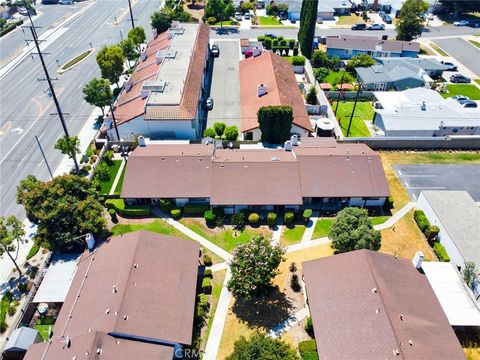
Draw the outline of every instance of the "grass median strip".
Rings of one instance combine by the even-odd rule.
[[[86,51],[77,56],[63,65],[62,66],[60,69],[60,71],[65,71],[71,68],[84,59],[94,51],[94,49],[90,49]]]
[[[442,56],[448,57],[449,55],[449,54],[445,52],[445,51],[435,44],[432,43],[430,46],[437,52]]]

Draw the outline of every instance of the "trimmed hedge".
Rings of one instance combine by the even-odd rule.
[[[197,305],[206,311],[210,308],[209,297],[208,295],[204,294],[199,294],[198,297],[198,301]]]
[[[205,269],[203,276],[206,277],[212,278],[213,276],[212,270],[210,269]]]
[[[267,218],[267,225],[270,227],[274,227],[276,223],[277,219],[277,214],[273,213],[268,213]]]
[[[203,262],[205,266],[211,266],[213,263],[211,257],[209,255],[205,255],[203,259]]]
[[[204,293],[207,294],[211,294],[212,288],[211,279],[207,277],[203,278],[201,287],[202,287]]]
[[[286,225],[292,223],[294,219],[295,215],[293,212],[286,212],[284,216],[284,222]]]
[[[182,210],[178,208],[177,208],[170,210],[170,213],[173,219],[180,219],[180,218],[182,214]]]
[[[301,357],[305,360],[309,360],[318,359],[318,355],[316,345],[316,343],[314,339],[309,340],[298,343],[298,347]]]
[[[215,222],[216,218],[216,216],[213,212],[212,210],[207,210],[206,212],[205,210],[204,217],[205,221],[210,224]]]
[[[207,204],[203,204],[187,203],[184,207],[184,212],[185,214],[194,215],[202,215],[207,211],[209,210],[209,205]]]
[[[313,334],[313,322],[311,316],[307,317],[307,322],[306,320],[305,326],[304,328],[307,333],[312,334]]]
[[[252,224],[255,224],[259,222],[260,221],[260,217],[259,214],[255,213],[251,213],[248,217],[248,221]]]
[[[433,249],[439,260],[443,262],[450,262],[450,259],[445,249],[441,243],[437,242],[436,242],[433,247]]]
[[[118,221],[117,216],[115,209],[111,208],[112,209],[108,209],[108,211],[110,215],[112,222],[116,223]]]
[[[426,231],[425,230],[425,235],[429,241],[430,241],[436,238],[440,231],[439,227],[435,225],[429,225]]]
[[[301,56],[293,56],[292,59],[292,65],[297,66],[303,66],[305,63],[305,57]]]
[[[424,234],[430,224],[427,218],[422,210],[415,210],[414,215],[414,219],[420,229]]]
[[[308,221],[312,215],[312,209],[305,209],[302,214],[305,221]]]
[[[0,32],[0,37],[1,37],[14,30],[17,26],[17,24],[15,23],[8,23]]]
[[[123,199],[108,199],[105,203],[106,209],[115,209],[116,212],[123,216],[132,216],[130,217],[139,216],[145,216],[150,214],[150,205],[130,205],[125,203]]]

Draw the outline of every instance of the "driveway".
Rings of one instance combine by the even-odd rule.
[[[465,40],[460,38],[447,38],[443,39],[436,39],[432,41],[439,46],[471,71],[480,77],[480,50],[473,45],[469,43]]]
[[[480,179],[480,165],[393,165],[394,170],[413,201],[416,201],[421,191],[428,190],[463,190],[468,192],[476,202],[480,202],[480,188],[478,185],[478,179]]]
[[[214,123],[220,121],[226,123],[227,126],[236,125],[240,131],[240,95],[239,60],[240,49],[238,40],[230,40],[226,41],[214,41],[213,44],[218,44],[220,51],[220,56],[214,59],[211,90],[210,95],[214,100],[214,108],[209,112],[207,122],[207,127],[212,127]]]

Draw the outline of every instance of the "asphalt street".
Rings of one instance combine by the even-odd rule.
[[[447,38],[445,39],[438,39],[434,40],[434,44],[435,43],[470,70],[480,77],[480,50],[475,46],[469,43],[465,40],[460,38]]]
[[[15,203],[15,189],[19,182],[31,173],[44,181],[48,179],[48,172],[37,145],[34,136],[38,136],[46,154],[49,164],[53,171],[57,168],[63,158],[62,154],[53,148],[54,143],[64,133],[57,115],[50,115],[56,112],[53,102],[46,94],[47,84],[36,79],[44,77],[38,55],[28,56],[0,81],[1,94],[0,101],[0,173],[1,177],[0,190],[0,215],[15,215],[24,218],[23,209]],[[91,43],[94,49],[98,50],[103,46],[120,42],[121,30],[125,37],[131,25],[127,15],[118,25],[114,24],[115,16],[119,18],[128,9],[128,2],[124,0],[102,0],[91,3],[74,5],[79,7],[88,6],[88,9],[68,25],[61,36],[47,46],[45,60],[51,76],[59,78],[55,83],[55,89],[65,116],[70,135],[76,135],[84,127],[94,108],[83,100],[82,88],[93,76],[99,76],[100,72],[95,60],[96,51],[77,66],[61,75],[57,73],[58,64],[63,64],[88,49]],[[133,8],[136,24],[145,28],[148,37],[150,34],[150,16],[160,5],[160,0],[139,0]],[[24,46],[19,42],[18,47]]]
[[[214,63],[210,95],[214,100],[214,108],[208,113],[207,127],[212,127],[215,122],[220,121],[226,123],[227,126],[234,125],[240,129],[240,90],[239,61],[240,49],[238,41],[214,41],[213,43],[218,44],[220,51],[220,56],[214,59]]]
[[[480,178],[480,165],[430,165],[422,164],[420,165],[393,165],[394,170],[413,201],[416,201],[421,191],[428,190],[463,190],[468,192],[476,202],[480,202],[480,189],[477,182]]]

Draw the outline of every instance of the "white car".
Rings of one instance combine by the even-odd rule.
[[[375,23],[367,26],[367,30],[385,30],[385,25],[383,24]]]
[[[455,26],[465,26],[469,25],[469,22],[465,20],[460,20],[462,21],[456,21],[452,24]]]

